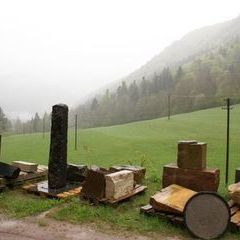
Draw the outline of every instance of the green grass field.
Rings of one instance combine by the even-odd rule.
[[[187,237],[186,231],[175,227],[168,227],[169,223],[164,221],[160,221],[156,218],[145,217],[139,214],[139,207],[148,203],[150,195],[160,189],[161,184],[162,166],[168,163],[176,162],[177,144],[179,140],[195,139],[199,141],[203,141],[208,143],[208,153],[207,155],[209,167],[216,167],[221,169],[221,181],[219,191],[221,195],[226,196],[227,191],[225,187],[224,180],[225,172],[226,112],[220,108],[199,111],[191,113],[172,116],[171,121],[164,118],[115,126],[81,130],[78,133],[78,150],[74,151],[74,134],[73,130],[69,130],[68,142],[68,162],[80,164],[95,165],[104,167],[108,167],[114,164],[127,164],[129,163],[138,165],[143,164],[147,169],[147,174],[145,183],[149,187],[148,191],[144,194],[120,205],[116,208],[101,206],[89,206],[85,203],[81,203],[78,199],[73,199],[67,202],[67,204],[53,200],[43,200],[30,195],[26,195],[18,191],[16,195],[11,192],[6,192],[0,195],[0,209],[13,216],[20,217],[38,213],[54,206],[63,204],[52,216],[57,219],[75,222],[94,222],[102,227],[106,222],[114,228],[118,228],[147,233],[154,232],[159,232],[172,235],[178,233]],[[3,140],[1,161],[10,163],[14,160],[22,160],[36,162],[43,164],[47,164],[48,160],[49,144],[49,134],[43,139],[42,134],[28,134],[4,137]],[[229,182],[234,182],[235,168],[240,166],[240,106],[236,105],[231,111],[230,148],[230,159]],[[238,239],[239,235],[228,234],[225,239]],[[17,201],[23,207],[15,207]],[[33,206],[31,210],[27,210],[29,205]],[[14,199],[11,203],[8,199]]]

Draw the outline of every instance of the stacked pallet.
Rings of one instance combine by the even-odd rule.
[[[207,168],[206,164],[207,160],[206,158],[207,152],[207,144],[198,142],[194,140],[188,141],[180,141],[178,144],[177,164],[169,164],[164,166],[163,170],[162,187],[164,188],[170,185],[175,184],[185,187],[194,191],[212,191],[216,192],[218,189],[220,178],[220,170],[215,168],[216,169],[211,169]]]

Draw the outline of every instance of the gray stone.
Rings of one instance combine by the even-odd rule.
[[[67,142],[68,120],[68,106],[63,104],[53,105],[52,112],[52,121],[51,132],[50,151],[48,169],[48,187],[51,189],[57,189],[64,188],[67,183]]]

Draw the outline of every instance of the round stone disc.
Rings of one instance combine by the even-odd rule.
[[[195,236],[202,239],[213,239],[218,237],[222,235],[227,229],[228,225],[230,221],[230,211],[228,206],[224,199],[215,193],[211,192],[200,192],[195,195],[191,198],[189,200],[186,205],[184,209],[184,218],[185,224],[188,230]]]

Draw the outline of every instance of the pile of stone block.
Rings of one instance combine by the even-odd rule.
[[[188,141],[182,141],[178,142],[177,165],[173,164],[165,165],[163,169],[162,186],[164,188],[170,185],[175,184],[179,185],[197,192],[202,191],[217,191],[218,189],[220,178],[220,170],[216,168],[207,168],[207,144],[205,143],[198,142],[195,140]]]

